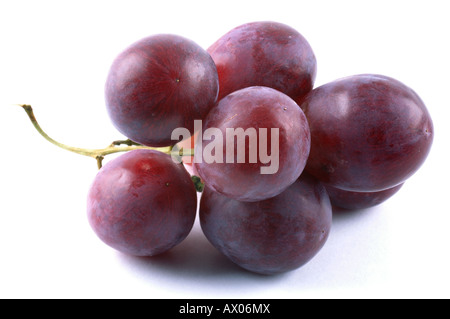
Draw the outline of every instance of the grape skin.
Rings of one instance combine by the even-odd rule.
[[[94,231],[102,241],[113,248],[126,254],[137,256],[152,256],[165,252],[178,244],[187,237],[193,226],[197,208],[197,194],[189,174],[182,165],[174,163],[169,155],[154,150],[135,150],[124,154],[106,164],[98,173],[89,191],[87,209],[89,222]]]
[[[205,150],[214,140],[204,140],[201,144],[197,143],[194,162],[196,170],[207,186],[220,193],[237,200],[246,201],[260,201],[278,195],[298,179],[304,169],[309,154],[310,144],[310,136],[309,127],[305,116],[297,104],[288,96],[276,90],[265,87],[250,87],[235,92],[220,101],[211,111],[206,118],[203,125],[203,133],[210,128],[215,128],[220,130],[223,143],[223,155],[220,162],[208,163],[205,159]],[[256,163],[250,163],[249,158],[250,148],[248,138],[245,144],[245,163],[238,163],[237,157],[239,152],[238,145],[236,141],[226,139],[226,130],[231,128],[254,129],[266,128],[269,134],[266,143],[269,154],[272,147],[270,130],[274,128],[279,129],[279,137],[278,154],[279,166],[277,172],[273,174],[261,174],[261,168],[271,165],[263,163],[259,156]],[[227,143],[234,143],[234,163],[227,162]],[[252,149],[259,154],[259,147]]]
[[[194,127],[194,120],[202,120],[217,101],[219,86],[217,70],[213,60],[205,50],[189,39],[174,35],[163,34],[148,37],[140,40],[130,46],[115,59],[110,69],[105,87],[105,96],[108,113],[115,127],[123,134],[133,141],[148,146],[159,147],[175,145],[180,140],[172,140],[171,134],[175,128],[187,128],[193,135]]]
[[[239,202],[206,188],[202,196],[200,204],[200,221],[203,232],[210,242],[222,253],[239,266],[252,272],[268,275],[276,274],[296,269],[307,263],[319,252],[326,242],[331,228],[332,218],[332,210],[328,195],[324,187],[315,179],[307,175],[303,175],[297,181],[281,194],[268,200],[257,202]]]
[[[348,210],[358,210],[365,209],[379,205],[387,200],[393,196],[402,188],[404,184],[401,184],[393,188],[378,192],[354,192],[342,190],[326,185],[325,186],[330,198],[333,207],[340,208]]]
[[[365,74],[344,78],[324,85],[315,89],[306,96],[301,105],[308,119],[312,136],[311,151],[306,170],[325,184],[344,190],[359,192],[376,192],[391,188],[403,183],[415,173],[425,161],[431,148],[434,130],[431,118],[424,103],[414,91],[395,79],[379,75]]]
[[[231,93],[240,89],[253,86],[264,86],[276,89],[288,95],[297,102],[307,93],[312,90],[317,72],[317,64],[315,56],[307,40],[296,30],[284,24],[268,21],[262,21],[245,24],[235,28],[224,35],[207,49],[216,64],[219,76],[220,85],[219,100]]]

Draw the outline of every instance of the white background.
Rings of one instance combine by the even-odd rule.
[[[450,33],[449,10],[445,1],[231,1],[15,1],[0,2],[0,136],[1,140],[0,219],[0,298],[345,298],[450,298],[450,249],[449,169],[450,107]],[[154,33],[174,33],[190,38],[206,48],[226,32],[241,24],[259,20],[273,20],[293,26],[309,40],[318,60],[317,86],[341,77],[361,73],[377,73],[394,77],[416,90],[427,105],[435,123],[435,142],[427,162],[395,197],[378,207],[349,214],[335,216],[329,241],[317,257],[303,268],[280,276],[262,277],[240,270],[215,251],[203,236],[197,223],[188,239],[169,253],[159,257],[143,259],[125,256],[104,245],[91,230],[86,219],[86,194],[97,170],[94,160],[61,150],[43,140],[33,129],[24,112],[15,103],[31,103],[42,126],[54,138],[67,144],[84,147],[102,147],[121,137],[111,124],[104,108],[103,86],[111,62],[118,53],[132,42]]]

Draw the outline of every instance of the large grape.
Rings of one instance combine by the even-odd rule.
[[[96,177],[90,189],[88,197],[88,218],[91,226],[100,239],[113,248],[127,254],[139,256],[152,256],[166,251],[178,244],[189,234],[195,220],[197,205],[196,191],[189,175],[182,164],[175,164],[169,155],[157,151],[147,150],[136,150],[125,154],[107,163],[100,171]]]
[[[301,105],[308,119],[312,137],[311,151],[306,170],[321,181],[339,189],[360,192],[374,192],[392,188],[404,182],[416,172],[426,159],[432,144],[434,131],[431,118],[424,103],[414,91],[398,81],[385,76],[366,74],[348,77],[318,87],[308,94]]]
[[[207,188],[202,195],[200,206],[200,218],[202,230],[210,242],[221,252],[236,264],[250,271],[262,274],[277,274],[298,268],[310,261],[321,249],[327,240],[330,231],[332,219],[332,210],[328,195],[324,187],[312,177],[303,174],[299,180],[278,196],[264,201],[256,202],[242,202],[231,199]]]
[[[105,90],[107,109],[113,123],[118,130],[132,140],[141,144],[157,147],[175,145],[179,140],[171,140],[171,134],[175,128],[187,128],[192,134],[194,129],[194,120],[204,118],[216,101],[218,93],[218,76],[214,62],[207,52],[191,40],[175,35],[154,35],[138,41],[130,46],[117,57],[111,67],[107,80]]]
[[[263,87],[251,87],[232,93],[220,101],[211,111],[206,118],[203,127],[203,143],[197,143],[195,151],[195,167],[199,175],[208,187],[220,193],[235,199],[245,201],[259,201],[278,195],[298,179],[305,167],[310,147],[310,135],[309,128],[305,115],[297,104],[288,96],[274,89]],[[214,132],[210,137],[208,132]],[[249,133],[245,136],[239,133]],[[234,131],[237,137],[233,136]]]
[[[286,94],[298,102],[305,94],[312,90],[316,75],[316,58],[307,40],[296,30],[284,24],[267,21],[261,21],[242,25],[228,32],[212,45],[208,50],[216,64],[219,76],[220,86],[219,99],[237,90],[252,86],[265,86],[274,88]]]

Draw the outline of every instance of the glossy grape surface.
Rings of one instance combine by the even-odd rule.
[[[392,188],[402,183],[414,174],[424,162],[431,148],[434,130],[431,118],[424,103],[414,91],[398,81],[385,76],[368,74],[348,77],[329,83],[315,89],[307,95],[301,105],[308,119],[312,137],[311,151],[306,170],[321,181],[339,189],[361,192],[373,192]]]
[[[379,205],[387,200],[393,196],[402,188],[404,184],[401,184],[393,188],[378,192],[358,192],[346,191],[335,188],[327,185],[326,188],[330,198],[331,204],[335,207],[341,208],[349,210],[355,210],[364,209],[372,207]]]
[[[187,128],[192,134],[194,127],[194,119],[203,119],[216,102],[218,93],[218,76],[214,62],[207,52],[191,40],[175,35],[155,35],[140,40],[130,46],[116,58],[112,65],[106,82],[105,93],[107,109],[113,123],[120,132],[132,140],[144,145],[157,147],[174,145],[179,141],[171,139],[172,131],[176,128]]]
[[[166,251],[178,244],[189,234],[195,220],[197,205],[196,191],[189,175],[182,164],[175,164],[169,155],[157,151],[147,150],[136,150],[125,154],[109,162],[100,170],[91,187],[88,197],[88,218],[91,226],[100,239],[117,250],[130,255],[141,256],[153,256]]]
[[[332,211],[330,202],[324,187],[310,176],[303,176],[281,194],[273,198],[258,202],[242,202],[231,199],[209,189],[205,189],[201,199],[200,208],[200,219],[202,230],[210,242],[221,252],[236,264],[250,271],[262,274],[277,274],[298,268],[310,261],[321,249],[327,240],[330,231],[332,219]]]
[[[310,147],[310,136],[309,127],[305,115],[296,103],[288,96],[276,90],[265,87],[250,87],[233,93],[224,98],[210,111],[203,124],[203,135],[210,128],[220,129],[223,148],[222,156],[219,161],[208,162],[206,150],[210,148],[212,143],[216,143],[214,136],[210,141],[204,138],[202,144],[197,144],[195,151],[195,168],[207,186],[216,191],[237,200],[246,201],[260,201],[278,195],[298,179],[305,167]],[[237,139],[227,139],[227,129],[239,129],[245,130],[254,128],[258,134],[261,128],[267,128],[267,137],[266,141],[259,134],[257,147],[251,148],[248,137],[245,141],[245,159],[243,163],[238,162],[239,147]],[[278,150],[278,170],[273,174],[261,174],[261,168],[271,166],[262,161],[260,156],[260,141],[267,146],[267,153],[271,155],[271,150]],[[234,155],[232,164],[227,159],[227,143],[233,145]],[[272,143],[272,128],[278,129],[278,145]],[[249,157],[250,151],[257,156],[256,162],[252,163]]]
[[[212,45],[208,50],[216,64],[219,76],[220,84],[219,99],[237,90],[252,86],[265,86],[274,88],[286,94],[297,101],[307,93],[312,90],[316,75],[316,58],[308,42],[299,32],[288,26],[280,23],[266,21],[244,24],[228,32]]]

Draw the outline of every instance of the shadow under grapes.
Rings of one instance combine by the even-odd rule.
[[[185,280],[199,281],[213,278],[217,278],[221,281],[230,279],[238,284],[243,279],[261,281],[277,281],[285,275],[267,276],[261,275],[247,271],[236,265],[214,248],[205,237],[199,227],[194,227],[191,233],[182,243],[170,250],[162,254],[151,257],[136,257],[118,253],[121,260],[126,264],[133,268],[137,268],[140,273],[166,275]]]

